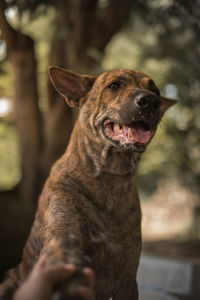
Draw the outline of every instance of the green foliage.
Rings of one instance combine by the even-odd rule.
[[[2,63],[0,59],[0,71],[1,69],[0,76],[0,97],[5,97],[11,98],[12,96],[12,92],[13,92],[11,88],[13,84],[13,80],[11,68],[10,63],[6,60],[5,62],[3,59]]]
[[[0,119],[0,175],[0,190],[5,189],[9,189],[11,188],[19,181],[21,176],[20,172],[19,151],[19,145],[16,131],[14,127],[10,124],[8,122],[2,121]]]

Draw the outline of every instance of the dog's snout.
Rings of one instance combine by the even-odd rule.
[[[138,95],[135,100],[136,106],[141,109],[148,108],[155,109],[155,110],[159,108],[160,106],[160,99],[157,97],[153,95],[147,94],[141,94],[143,95]]]
[[[136,104],[138,107],[145,108],[148,106],[148,101],[147,96],[141,96],[143,97],[138,97],[136,100]]]

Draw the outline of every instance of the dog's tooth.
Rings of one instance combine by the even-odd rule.
[[[129,128],[128,131],[128,138],[130,141],[131,137],[131,128]]]
[[[121,129],[119,124],[115,123],[114,126],[114,130],[117,132],[119,132]]]

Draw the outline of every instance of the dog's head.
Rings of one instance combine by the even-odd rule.
[[[165,111],[177,101],[160,96],[159,90],[153,81],[144,73],[127,69],[120,69],[106,72],[97,77],[81,75],[56,67],[50,67],[49,72],[52,83],[58,92],[65,98],[68,105],[82,107],[79,119],[81,124],[89,134],[93,133],[93,137],[97,140],[106,143],[119,150],[143,152],[153,136],[156,130],[158,124]]]

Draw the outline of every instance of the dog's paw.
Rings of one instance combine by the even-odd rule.
[[[52,265],[61,263],[62,264],[70,264],[74,266],[76,271],[70,278],[65,281],[63,281],[56,285],[53,295],[53,300],[67,300],[65,299],[73,300],[77,300],[82,299],[77,291],[79,286],[88,286],[88,285],[83,273],[83,268],[90,265],[90,260],[84,256],[79,241],[74,235],[70,235],[65,238],[59,238],[55,237],[49,242],[48,246],[45,251],[48,257],[47,262],[48,265]]]
[[[80,271],[76,271],[71,278],[56,285],[53,295],[52,300],[67,300],[65,299],[72,300],[80,300],[82,299],[78,292],[78,287],[82,286],[86,286],[87,287],[88,285],[84,276],[82,272]]]

